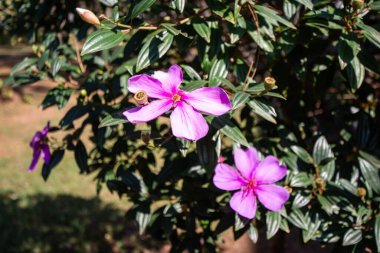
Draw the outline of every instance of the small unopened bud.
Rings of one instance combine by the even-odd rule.
[[[352,0],[352,5],[354,9],[358,10],[363,8],[364,6],[364,0],[354,0],[353,2]]]
[[[270,77],[266,77],[264,80],[264,84],[265,90],[272,90],[276,84],[276,80],[274,78]]]
[[[85,89],[81,89],[80,94],[82,97],[86,97],[87,95],[87,91]]]
[[[288,186],[284,186],[284,187],[289,193],[290,195],[292,192],[292,188]]]
[[[82,20],[86,22],[87,23],[94,25],[100,25],[100,22],[98,18],[94,13],[89,10],[80,8],[76,8],[77,13],[78,13]]]
[[[357,193],[360,197],[364,197],[366,194],[366,189],[362,187],[360,187],[357,189]]]
[[[137,91],[139,92],[135,93],[134,97],[135,101],[139,104],[144,105],[148,104],[148,99],[147,95],[145,91]]]
[[[325,182],[323,178],[319,177],[318,176],[315,180],[315,183],[321,188],[323,188],[325,184]]]

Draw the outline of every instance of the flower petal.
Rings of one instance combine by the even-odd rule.
[[[33,157],[31,163],[29,167],[29,170],[30,172],[34,170],[37,164],[41,154],[41,149],[37,148],[36,147],[33,151]]]
[[[244,186],[244,182],[237,170],[236,170],[227,164],[223,163],[219,163],[215,168],[215,174],[213,178],[214,185],[220,189],[227,190],[232,191],[230,190],[235,190],[239,189]]]
[[[257,208],[256,199],[252,191],[239,191],[234,194],[230,200],[230,207],[240,215],[249,219],[251,219],[255,217]]]
[[[152,76],[161,82],[163,89],[172,94],[177,92],[179,86],[182,82],[183,78],[183,73],[181,67],[177,65],[172,65],[168,70],[168,72],[159,71],[155,71],[153,75]]]
[[[30,147],[34,148],[33,149],[37,148],[42,137],[43,137],[41,132],[39,131],[37,132],[36,132],[32,139],[30,143]]]
[[[172,105],[172,101],[170,100],[165,99],[161,100],[155,100],[149,103],[148,105],[136,107],[126,111],[122,114],[132,123],[143,123],[154,119],[171,109]]]
[[[46,137],[47,134],[50,129],[50,122],[47,123],[47,124],[43,129],[41,133],[43,137]]]
[[[196,109],[207,114],[213,115],[217,116],[222,115],[231,110],[231,105],[228,97],[224,90],[218,87],[205,87],[186,93],[183,97],[183,99]]]
[[[173,111],[170,117],[173,135],[177,137],[195,141],[200,139],[204,137],[208,133],[209,127],[206,121],[200,113],[196,111],[189,105],[183,102],[177,102],[177,105]]]
[[[255,193],[261,203],[268,209],[274,211],[278,211],[283,207],[285,203],[289,198],[289,194],[288,190],[283,187],[276,185],[273,184],[269,185],[260,185],[256,187],[255,188]]]
[[[51,159],[51,155],[48,144],[44,144],[42,147],[42,157],[45,163],[45,164],[49,164]]]
[[[268,156],[263,160],[261,161],[255,170],[254,174],[253,176],[258,184],[268,184],[276,182],[282,179],[286,174],[286,168],[284,165],[280,165],[279,161],[276,157],[272,156]]]
[[[145,91],[148,97],[151,98],[167,98],[172,96],[166,92],[163,88],[159,80],[156,79],[148,75],[144,74],[139,74],[141,75],[136,75],[129,78],[128,83],[128,90],[133,93],[136,93],[140,91]]]
[[[236,149],[234,152],[234,158],[235,164],[237,168],[240,172],[246,179],[251,180],[252,178],[253,173],[255,169],[259,163],[259,160],[257,150],[251,147],[245,150],[241,149]]]

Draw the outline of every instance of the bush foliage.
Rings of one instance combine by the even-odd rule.
[[[67,152],[73,152],[80,172],[95,176],[98,191],[105,187],[121,196],[126,196],[133,205],[126,215],[137,221],[141,232],[172,241],[175,253],[187,249],[195,253],[203,246],[213,253],[217,233],[232,225],[237,237],[247,230],[253,242],[258,239],[258,229],[265,228],[269,239],[281,230],[288,233],[295,228],[301,229],[304,243],[311,240],[335,244],[338,252],[380,252],[380,198],[379,91],[379,50],[380,45],[379,20],[380,1],[347,0],[341,1],[311,0],[261,1],[241,0],[167,0],[31,1],[5,0],[0,2],[0,27],[12,42],[23,40],[33,45],[34,57],[25,59],[14,67],[5,84],[14,87],[30,84],[38,80],[49,80],[52,87],[41,104],[42,110],[55,105],[61,110],[72,97],[76,102],[52,130],[66,133],[62,140],[49,140],[52,151],[52,160],[41,169],[45,180]],[[120,113],[136,105],[128,91],[128,80],[132,75],[166,69],[174,63],[182,67],[185,74],[181,88],[188,91],[207,86],[219,86],[229,94],[233,110],[223,116],[206,118],[210,126],[209,134],[196,143],[173,137],[167,115],[146,124],[130,124]],[[219,157],[223,155],[229,164],[233,164],[232,153],[239,146],[254,146],[264,155],[272,154],[281,159],[288,169],[286,178],[281,182],[291,193],[290,199],[280,212],[271,212],[260,206],[254,220],[242,219],[229,208],[230,193],[216,189],[211,180]],[[92,26],[82,21],[75,11],[76,7],[88,8],[99,17],[102,25]],[[266,77],[275,78],[275,84],[267,81]]]

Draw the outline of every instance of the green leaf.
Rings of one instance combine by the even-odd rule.
[[[89,108],[87,107],[89,106],[78,105],[76,106],[71,108],[60,121],[60,126],[64,129],[65,129],[73,123],[73,121],[81,117],[87,113]]]
[[[380,252],[380,215],[379,213],[376,217],[374,227],[374,234],[377,247],[377,252]]]
[[[119,45],[124,39],[127,35],[119,31],[115,31],[107,29],[102,29],[97,31],[90,34],[87,38],[83,46],[81,53],[82,56],[87,54],[96,52],[112,48]]]
[[[359,152],[360,156],[372,164],[377,167],[380,167],[380,160],[376,157],[368,153],[361,150]]]
[[[138,3],[136,4],[132,7],[131,15],[131,19],[135,18],[136,17],[143,12],[152,6],[156,1],[157,0],[141,0],[136,2]]]
[[[362,65],[357,57],[353,57],[355,58],[347,65],[346,70],[347,75],[349,84],[350,84],[351,89],[353,92],[360,88],[361,85],[364,79],[365,73],[365,69],[363,65]]]
[[[360,23],[359,22],[358,27],[361,28],[364,35],[370,42],[379,48],[380,48],[380,33],[374,28],[370,26],[364,24],[364,23]]]
[[[186,1],[187,0],[174,0],[175,2],[175,8],[181,13],[183,13],[185,7]]]
[[[241,144],[247,147],[249,146],[248,142],[243,134],[237,126],[229,119],[228,115],[224,115],[222,116],[216,117],[212,119],[211,117],[207,117],[206,120],[210,123],[211,121],[212,126],[218,130],[221,130],[222,133],[230,138],[236,142]]]
[[[313,151],[313,158],[316,164],[319,164],[324,160],[328,158],[333,158],[334,156],[332,150],[329,145],[325,137],[324,136],[320,136],[322,137],[319,137],[314,146]]]
[[[256,4],[252,6],[256,9],[256,10],[258,14],[262,16],[265,20],[269,22],[271,21],[278,22],[290,28],[295,29],[297,28],[290,22],[280,16],[279,16],[277,12],[265,6]]]
[[[242,92],[236,92],[234,96],[231,105],[232,103],[232,110],[234,110],[245,104],[249,101],[250,95],[248,93]]]
[[[322,220],[319,219],[319,215],[316,215],[316,217],[314,217],[313,222],[310,222],[308,226],[308,229],[302,231],[303,239],[304,243],[306,243],[312,239],[315,239],[315,236],[318,234],[318,230],[321,224],[322,224]]]
[[[266,222],[267,228],[266,235],[267,239],[269,239],[273,237],[276,234],[280,227],[281,221],[281,216],[279,212],[267,212],[266,217]]]
[[[347,230],[347,231],[344,236],[343,239],[342,245],[345,246],[353,245],[356,244],[362,240],[362,232],[361,230],[350,228],[352,229]]]
[[[356,40],[356,36],[352,33],[348,33],[350,34],[343,34],[340,39],[338,43],[338,52],[339,62],[342,70],[343,69],[347,66],[348,62],[349,63],[356,57],[360,50],[360,45]]]
[[[121,114],[123,113],[117,112],[119,113],[115,113],[108,115],[100,121],[99,128],[113,126],[126,123],[129,121]]]
[[[311,0],[295,0],[306,7],[311,10],[313,10],[314,6]]]
[[[369,8],[374,11],[380,11],[380,1],[375,1],[373,2],[369,5]],[[380,253],[380,250],[379,251]]]
[[[277,115],[274,108],[266,103],[257,99],[253,100],[251,100],[248,104],[252,109],[255,113],[267,120],[275,124],[277,124],[277,123],[274,117],[278,116]]]
[[[192,22],[192,24],[194,29],[200,37],[201,37],[208,43],[212,42],[211,41],[211,29],[208,23],[205,22],[201,20],[196,20]]]
[[[292,212],[287,218],[292,224],[301,229],[305,229],[304,230],[308,229],[308,224],[307,219],[303,213],[302,213],[300,209],[296,208],[295,207],[292,211]]]
[[[258,238],[259,234],[257,228],[251,224],[250,225],[250,226],[248,230],[248,235],[251,240],[253,243],[257,243]]]
[[[379,169],[375,167],[370,163],[366,160],[365,160],[360,157],[358,158],[360,170],[364,178],[371,188],[378,194],[380,193],[380,184]]]
[[[55,88],[49,91],[44,99],[41,104],[41,108],[44,109],[54,105],[57,105],[58,109],[62,109],[68,102],[73,91],[71,88],[67,88],[62,85],[60,85]]]
[[[51,68],[51,72],[54,78],[56,75],[59,71],[62,65],[62,61],[58,58],[57,58],[53,60],[52,63]]]
[[[312,181],[309,175],[305,172],[302,172],[298,173],[291,178],[290,185],[293,187],[305,187],[312,184]]]
[[[294,207],[299,208],[306,206],[311,200],[312,199],[312,195],[311,194],[307,194],[299,192],[295,197],[292,204],[293,209]]]
[[[76,145],[74,151],[75,160],[79,168],[81,173],[86,173],[89,171],[88,168],[88,155],[85,147],[82,141],[80,140],[79,140]]]
[[[196,148],[198,157],[200,162],[205,169],[210,179],[213,174],[215,166],[216,166],[218,157],[215,149],[216,145],[212,138],[212,136],[210,133],[204,137],[196,142]]]
[[[290,19],[296,14],[297,10],[297,5],[294,3],[288,0],[285,0],[283,4],[283,9],[285,16],[289,19]]]
[[[152,216],[149,212],[142,212],[138,211],[136,214],[136,220],[139,226],[139,234],[142,235],[145,231],[148,225],[151,220]]]
[[[173,24],[163,23],[160,25],[164,28],[170,33],[175,36],[180,34],[181,32],[181,31],[175,28]]]
[[[190,66],[185,64],[181,64],[182,69],[186,71],[184,72],[192,79],[202,80],[201,79],[201,77],[196,70],[195,70]]]
[[[47,181],[48,178],[51,172],[60,162],[63,158],[65,150],[63,149],[58,149],[54,151],[51,156],[50,163],[48,164],[44,163],[41,173],[44,180]]]
[[[145,43],[141,49],[137,58],[136,69],[137,73],[138,72],[147,67],[165,55],[165,54],[169,49],[173,41],[174,36],[170,33],[166,31],[164,31],[161,37],[160,34],[155,35],[154,37],[147,41]]]
[[[22,61],[18,63],[14,66],[13,67],[10,73],[10,75],[14,75],[14,74],[31,66],[32,65],[36,64],[38,60],[37,58],[29,58],[27,57],[22,60]]]
[[[309,164],[313,164],[314,163],[313,159],[307,151],[301,147],[300,146],[292,145],[290,148],[300,159]]]
[[[209,75],[209,80],[213,83],[209,85],[217,85],[221,83],[220,81],[216,80],[216,78],[224,78],[226,77],[228,73],[226,60],[223,59],[219,59],[214,62],[211,68]]]

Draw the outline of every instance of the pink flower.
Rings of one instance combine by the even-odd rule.
[[[232,209],[242,216],[251,219],[255,217],[257,206],[257,198],[268,210],[277,211],[281,209],[289,197],[289,193],[285,188],[274,184],[276,182],[282,179],[286,174],[286,167],[280,164],[278,159],[273,156],[267,156],[264,160],[260,161],[256,149],[252,148],[246,150],[238,149],[234,152],[234,158],[237,170],[222,162],[216,166],[213,181],[218,188],[229,191],[238,190],[232,197],[230,201],[230,205]]]
[[[135,98],[139,103],[144,105],[125,111],[124,114],[131,123],[143,123],[154,119],[173,108],[170,118],[172,130],[174,136],[190,140],[198,140],[204,137],[208,133],[209,127],[206,121],[200,113],[217,116],[222,115],[231,110],[231,105],[228,97],[224,90],[218,87],[205,87],[189,92],[178,89],[183,79],[183,74],[181,69],[178,65],[174,65],[169,68],[168,72],[157,71],[151,76],[144,74],[132,76],[128,81],[128,88],[130,92],[135,93]],[[149,98],[157,99],[149,102],[143,100],[145,95]]]
[[[47,135],[49,131],[50,127],[49,121],[42,131],[40,131],[36,132],[33,138],[30,143],[31,148],[32,146],[33,152],[33,158],[29,167],[29,171],[33,171],[35,168],[40,157],[42,156],[43,160],[44,160],[45,164],[49,164],[51,157],[49,146],[47,142]]]

